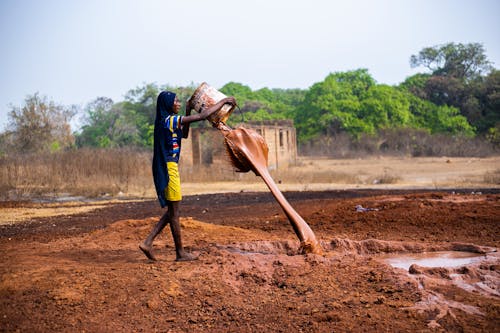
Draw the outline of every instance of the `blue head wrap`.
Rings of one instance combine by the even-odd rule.
[[[168,184],[168,174],[166,164],[167,149],[166,144],[166,137],[164,125],[166,117],[173,114],[173,107],[176,94],[169,91],[162,91],[158,96],[157,100],[155,124],[154,129],[154,151],[152,167],[154,182],[158,197],[161,207],[165,207],[167,203],[165,196],[165,189]]]

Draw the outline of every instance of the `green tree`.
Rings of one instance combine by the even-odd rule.
[[[223,93],[228,96],[234,96],[242,113],[250,112],[254,112],[260,109],[264,109],[269,111],[268,104],[265,99],[259,99],[253,91],[247,86],[240,83],[230,82],[222,87],[220,90]]]
[[[117,116],[110,132],[110,137],[112,141],[112,145],[116,147],[133,146],[143,146],[145,139],[142,134],[141,129],[145,132],[147,131],[147,123],[145,115],[138,112],[132,108],[128,108],[126,103],[116,103],[113,107],[111,112]]]
[[[233,82],[229,82],[219,89],[221,92],[228,96],[234,96],[239,104],[241,104],[240,107],[242,107],[246,101],[253,98],[253,93],[250,87],[247,86],[240,83]]]
[[[492,69],[490,61],[487,59],[483,45],[479,43],[471,43],[467,44],[455,43],[449,43],[432,47],[427,47],[421,50],[418,55],[411,55],[410,62],[412,67],[425,66],[432,72],[432,75],[453,77],[462,80],[469,81],[475,79],[488,72]]]
[[[458,108],[461,114],[467,118],[468,122],[478,129],[478,133],[484,133],[496,123],[492,119],[488,102],[489,98],[484,94],[495,95],[499,90],[482,76],[489,72],[488,77],[495,73],[485,54],[484,47],[480,43],[461,44],[449,43],[443,45],[425,48],[417,55],[412,55],[410,60],[412,67],[424,66],[431,70],[431,74],[427,78],[423,75],[409,78],[401,86],[417,96],[428,100],[440,106],[450,106]],[[489,88],[484,87],[486,84]]]
[[[138,113],[130,102],[113,103],[110,98],[100,97],[87,105],[86,109],[87,115],[86,122],[77,138],[78,146],[109,147],[138,146],[142,146],[146,145],[148,138],[143,138],[141,131],[148,132],[146,116]]]
[[[154,124],[156,113],[156,100],[158,95],[160,91],[159,87],[154,83],[148,83],[130,90],[129,90],[125,96],[125,100],[128,104],[130,109],[132,104],[134,109],[138,114],[144,115],[147,119],[147,123]]]
[[[483,81],[475,87],[474,92],[481,111],[480,116],[475,124],[477,127],[479,132],[484,133],[489,133],[495,129],[500,130],[500,70],[493,70],[489,75],[485,77]]]
[[[465,117],[461,115],[457,108],[445,105],[439,106],[410,94],[407,95],[410,104],[409,107],[413,119],[411,127],[416,128],[427,129],[433,134],[441,133],[446,134],[459,134],[467,136],[473,136],[475,133],[474,128],[470,125]]]
[[[114,104],[112,99],[104,97],[98,97],[93,101],[88,103],[85,109],[86,117],[85,115],[84,123],[79,134],[77,134],[77,145],[80,147],[84,146],[99,147],[106,147],[111,146],[110,132],[116,120],[116,115],[111,112],[111,110]]]
[[[426,88],[427,82],[431,76],[431,74],[418,73],[412,76],[406,78],[406,80],[399,85],[399,87],[410,92],[411,93],[416,96],[423,99],[429,99],[428,97]]]
[[[410,104],[406,95],[393,87],[385,85],[375,85],[370,88],[365,97],[361,102],[360,110],[357,115],[375,129],[394,127],[406,127],[411,126],[413,120],[409,107]]]
[[[324,81],[314,84],[306,94],[304,99],[294,116],[300,142],[317,139],[321,135],[333,136],[345,131],[355,138],[359,138],[364,134],[374,135],[382,129],[411,128],[418,128],[427,129],[433,133],[443,133],[473,135],[474,131],[465,117],[461,116],[457,108],[446,105],[438,106],[415,96],[408,92],[407,86],[425,86],[427,77],[418,75],[399,88],[386,85],[378,85],[364,69],[352,71],[330,74]]]
[[[303,103],[298,109],[294,119],[299,135],[301,141],[308,140],[323,134],[332,135],[340,131],[346,131],[352,135],[356,136],[362,133],[374,132],[375,126],[372,124],[362,120],[362,106],[361,101],[367,97],[369,89],[375,85],[375,80],[371,77],[366,69],[360,69],[354,71],[333,73],[326,77],[324,81],[314,84],[305,95]]]
[[[249,87],[239,83],[231,82],[222,87],[220,91],[229,96],[235,96],[236,100],[245,120],[267,120],[288,119],[293,118],[293,113],[296,107],[302,100],[304,95],[304,91],[297,89],[275,89],[263,88],[253,92]],[[228,122],[230,126],[240,121],[239,117],[231,117]]]

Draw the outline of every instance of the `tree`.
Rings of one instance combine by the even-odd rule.
[[[110,131],[114,124],[116,116],[110,112],[114,104],[112,99],[105,97],[99,97],[87,104],[85,110],[86,114],[85,123],[82,127],[80,132],[77,136],[77,145],[81,147],[83,146],[100,147],[107,147],[111,145]]]
[[[76,107],[66,107],[47,100],[46,96],[40,96],[38,92],[32,95],[28,95],[25,100],[23,107],[17,107],[11,106],[11,110],[8,115],[9,119],[8,129],[11,135],[11,141],[15,149],[22,152],[54,151],[74,145],[74,139],[69,122],[76,112]]]
[[[438,106],[430,102],[417,97],[408,92],[407,86],[424,87],[427,77],[419,76],[407,81],[407,85],[398,88],[386,85],[378,84],[373,80],[366,70],[362,69],[353,71],[330,74],[324,81],[314,84],[306,93],[303,102],[296,110],[294,114],[294,119],[298,132],[299,142],[318,139],[320,135],[335,136],[342,132],[346,132],[352,137],[359,139],[364,134],[374,135],[381,130],[401,128],[419,128],[426,129],[433,133],[444,133],[473,135],[474,131],[465,117],[461,116],[457,108],[446,105]]]
[[[361,101],[361,108],[358,116],[370,124],[375,129],[394,127],[407,127],[412,125],[413,118],[409,108],[410,103],[406,95],[393,87],[385,85],[374,85],[367,91],[366,98]]]
[[[144,85],[144,86],[129,90],[129,91],[125,96],[125,101],[130,103],[134,105],[137,113],[142,114],[146,116],[149,123],[154,124],[156,113],[156,100],[160,90],[157,85],[153,83],[149,83]]]
[[[423,99],[429,99],[428,97],[426,88],[427,82],[431,76],[430,74],[418,73],[414,75],[406,78],[405,81],[400,84],[399,87],[410,92],[411,93],[416,96]]]
[[[409,78],[401,86],[416,95],[440,106],[451,106],[459,109],[461,115],[465,116],[468,122],[478,129],[478,133],[485,134],[495,123],[495,113],[498,113],[498,108],[492,112],[491,105],[491,96],[498,94],[498,88],[491,80],[494,76],[495,71],[486,57],[483,46],[479,43],[463,44],[450,43],[439,46],[425,48],[417,55],[412,55],[410,61],[413,67],[423,65],[433,72],[427,77],[422,75]],[[486,73],[489,79],[485,79]]]
[[[481,113],[476,125],[478,127],[478,131],[485,133],[490,133],[493,131],[499,132],[500,128],[500,70],[493,70],[484,80],[481,84],[476,87],[475,92],[475,96],[477,99]]]
[[[308,140],[322,134],[332,135],[340,131],[345,131],[352,135],[357,136],[361,133],[366,133],[373,132],[375,128],[374,124],[363,120],[361,101],[366,98],[371,87],[375,85],[375,80],[371,77],[366,69],[359,69],[359,70],[344,72],[339,72],[328,75],[323,82],[315,83],[305,95],[303,102],[298,108],[294,119],[298,132],[300,141]]]
[[[130,102],[113,103],[111,99],[104,97],[100,97],[89,103],[86,108],[87,115],[86,122],[77,138],[77,142],[79,146],[88,146],[105,148],[108,147],[119,147],[131,145],[134,146],[144,146],[148,143],[147,138],[142,136],[142,130],[145,134],[148,131],[146,119],[146,115],[138,113]]]
[[[492,69],[491,64],[486,57],[484,47],[479,43],[472,43],[466,44],[456,43],[449,43],[432,47],[427,47],[421,50],[418,55],[411,55],[410,62],[412,67],[425,66],[431,71],[433,75],[453,77],[460,80],[469,81],[477,78],[483,74],[488,72]]]
[[[304,94],[298,89],[275,89],[263,88],[252,92],[250,87],[234,82],[230,82],[222,87],[220,91],[227,95],[235,96],[244,119],[249,120],[270,120],[289,119],[293,117],[293,111],[299,103],[297,101],[302,99]],[[236,116],[229,119],[228,124],[231,126],[240,121]]]
[[[250,87],[244,85],[240,83],[234,82],[229,82],[220,89],[221,92],[229,96],[233,96],[236,98],[237,102],[241,104],[240,107],[243,106],[244,102],[245,102],[253,97],[253,93]]]
[[[409,102],[409,108],[412,115],[413,122],[411,127],[429,130],[431,134],[443,133],[444,134],[458,134],[470,137],[474,135],[474,128],[470,125],[465,117],[461,115],[457,108],[445,105],[439,106],[429,101],[417,97],[408,93],[407,97]]]

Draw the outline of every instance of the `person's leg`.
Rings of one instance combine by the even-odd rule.
[[[144,241],[140,243],[139,247],[142,251],[147,257],[148,259],[153,260],[157,260],[152,251],[152,246],[154,240],[164,228],[167,224],[171,222],[171,216],[173,212],[173,207],[169,203],[168,209],[160,219],[148,236]]]
[[[179,219],[180,213],[180,202],[182,198],[180,183],[180,177],[178,169],[178,164],[175,162],[167,162],[167,168],[169,176],[169,180],[166,192],[166,196],[169,207],[170,226],[176,250],[176,261],[187,261],[196,259],[196,257],[185,251],[182,243],[181,230]]]
[[[195,260],[198,258],[193,255],[185,251],[183,247],[181,235],[181,228],[179,220],[179,214],[180,216],[179,207],[180,201],[174,201],[171,206],[172,208],[171,221],[170,226],[176,250],[176,261],[186,261]]]

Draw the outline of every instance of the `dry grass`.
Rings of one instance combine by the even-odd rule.
[[[92,149],[82,149],[75,151],[70,151],[51,154],[19,155],[0,158],[0,191],[3,200],[52,194],[81,195],[91,197],[107,195],[112,196],[129,196],[150,198],[155,196],[151,172],[151,152],[128,149],[98,150]],[[359,159],[327,159],[307,157],[300,157],[296,165],[282,170],[271,170],[271,174],[282,190],[304,190],[371,187],[390,187],[411,188],[418,187],[435,188],[458,187],[500,187],[500,156],[485,158],[448,158],[444,157],[420,158],[374,157]],[[210,166],[194,166],[183,165],[181,160],[181,177],[185,194],[227,191],[254,190],[266,190],[264,183],[251,172],[245,174],[234,172],[229,162]]]
[[[0,189],[5,190],[10,190],[21,196],[65,192],[71,194],[76,194],[90,196],[102,195],[106,193],[114,195],[120,193],[135,192],[140,193],[142,189],[151,184],[151,161],[150,153],[128,149],[104,150],[81,149],[76,151],[30,155],[18,155],[0,158]]]
[[[484,178],[484,182],[490,184],[500,185],[500,169],[496,169],[496,170],[490,172],[490,171],[485,173]]]

